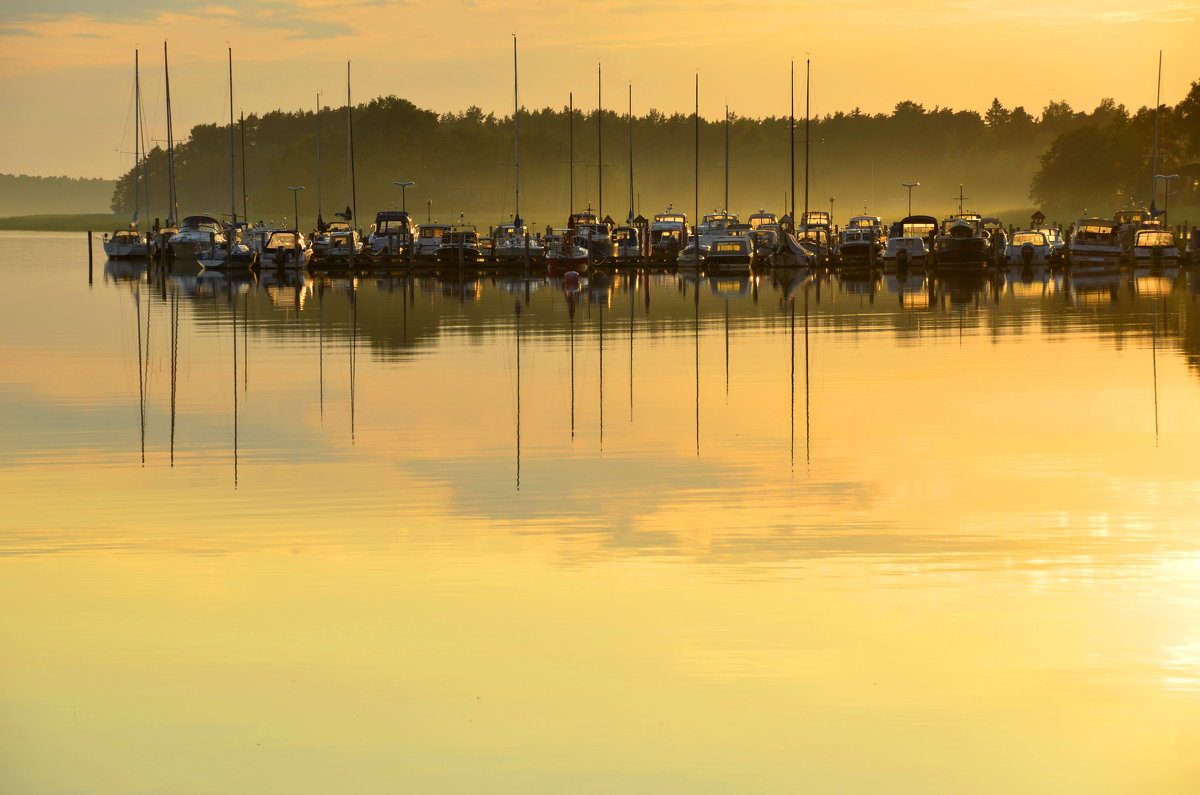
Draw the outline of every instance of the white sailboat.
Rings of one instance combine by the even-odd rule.
[[[513,128],[515,204],[515,213],[512,223],[502,224],[493,232],[494,247],[493,256],[498,264],[522,264],[526,266],[533,260],[540,260],[545,258],[545,249],[541,242],[530,238],[529,230],[520,215],[520,155],[519,116],[520,112],[518,86],[517,38],[513,35],[514,103]]]
[[[233,105],[232,49],[228,48],[228,57],[230,112],[229,119],[230,149],[231,223],[221,240],[215,234],[209,247],[197,253],[196,261],[207,270],[227,270],[248,268],[257,263],[257,253],[237,239],[239,229],[237,220],[236,185],[236,144]]]

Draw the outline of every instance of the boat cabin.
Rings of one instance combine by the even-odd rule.
[[[856,216],[851,218],[848,223],[848,228],[861,228],[865,227],[882,229],[882,221],[880,217],[874,216]]]
[[[1172,232],[1166,230],[1150,228],[1136,231],[1133,244],[1135,248],[1151,248],[1155,247],[1172,248],[1176,246],[1175,238]]]
[[[404,236],[411,234],[412,226],[411,218],[407,212],[399,211],[382,211],[377,214],[374,227],[374,235],[379,236],[399,235]]]
[[[1078,243],[1111,244],[1119,235],[1119,224],[1113,220],[1092,218],[1094,219],[1082,219],[1077,222],[1071,239]]]
[[[801,227],[807,227],[822,226],[828,228],[832,227],[830,214],[824,211],[814,211],[810,210],[801,214]]]
[[[761,209],[756,213],[750,215],[748,221],[751,228],[756,230],[759,226],[766,225],[777,225],[777,217],[774,213],[770,213]]]
[[[890,237],[917,237],[926,238],[935,233],[939,225],[937,219],[931,216],[921,215],[912,215],[892,224]]]

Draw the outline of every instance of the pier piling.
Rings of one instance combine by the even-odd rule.
[[[93,284],[93,261],[94,257],[93,244],[93,233],[90,229],[87,233],[88,261],[88,280],[89,286]]]

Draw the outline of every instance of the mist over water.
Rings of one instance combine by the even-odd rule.
[[[1172,269],[1075,279],[1041,269],[976,279],[876,273],[850,280],[782,270],[742,280],[627,269],[586,280],[578,293],[543,275],[444,270],[334,278],[148,271],[97,257],[90,285],[83,235],[1,234],[0,492],[8,496],[0,521],[0,780],[7,791],[613,792],[845,791],[1191,792],[1200,775],[1200,605],[1195,586],[1200,550],[1194,453],[1200,440],[1200,343],[1196,275]]]

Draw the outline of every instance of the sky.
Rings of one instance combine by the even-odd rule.
[[[566,106],[569,91],[585,112],[597,106],[597,65],[602,65],[604,106],[623,111],[632,83],[634,112],[692,113],[695,75],[699,73],[701,115],[719,119],[726,103],[740,116],[786,116],[789,108],[789,62],[796,60],[798,113],[803,111],[803,61],[812,61],[811,107],[815,115],[842,111],[889,112],[903,98],[934,106],[984,111],[994,98],[1037,115],[1049,100],[1065,100],[1078,110],[1089,110],[1107,96],[1131,108],[1154,105],[1158,50],[1163,50],[1162,101],[1174,105],[1200,75],[1200,0],[1150,0],[1136,5],[1112,0],[1044,0],[1031,16],[1029,3],[1004,0],[912,0],[902,5],[874,0],[732,2],[728,0],[397,0],[271,0],[233,5],[170,0],[4,0],[0,13],[0,173],[113,178],[131,167],[133,58],[135,47],[142,53],[142,89],[151,139],[165,138],[162,41],[170,42],[172,102],[177,138],[198,123],[222,122],[228,115],[226,47],[233,48],[235,107],[246,113],[313,108],[319,91],[324,105],[345,103],[345,61],[352,60],[354,101],[391,93],[441,113],[475,106],[507,116],[512,109],[512,35],[519,37],[521,102],[525,107]]]

